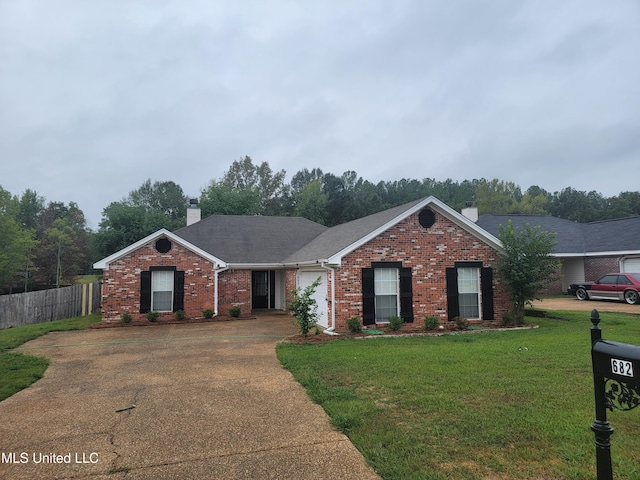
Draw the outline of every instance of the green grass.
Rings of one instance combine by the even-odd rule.
[[[32,384],[42,377],[49,364],[48,359],[7,351],[19,346],[28,341],[52,331],[82,330],[92,323],[100,322],[100,313],[88,316],[80,317],[38,324],[23,326],[0,330],[0,402]]]
[[[582,312],[551,312],[564,320],[533,319],[541,328],[530,330],[405,338],[345,339],[323,344],[281,344],[276,351],[281,362],[307,390],[313,400],[323,406],[335,427],[347,434],[372,467],[385,479],[595,479],[595,447],[590,425],[595,418],[590,353],[590,314]],[[634,411],[609,413],[609,419],[616,432],[611,438],[614,473],[617,479],[640,479],[640,408]],[[640,345],[640,316],[602,313],[603,338]]]

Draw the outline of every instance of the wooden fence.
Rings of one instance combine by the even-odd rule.
[[[99,311],[101,304],[101,282],[90,283],[46,290],[0,296],[0,329],[4,329],[17,326],[40,323],[90,314]]]

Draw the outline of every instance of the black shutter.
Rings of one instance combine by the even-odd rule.
[[[363,312],[363,325],[370,325],[375,324],[375,304],[374,281],[374,272],[373,268],[362,268],[362,290]]]
[[[184,310],[184,291],[185,271],[174,271],[174,292],[173,307],[173,311]]]
[[[400,280],[400,315],[404,322],[410,323],[414,320],[412,300],[412,273],[410,267],[399,268]]]
[[[492,267],[483,267],[481,270],[481,282],[482,304],[482,318],[485,320],[494,320],[494,303],[493,298]]]
[[[151,306],[151,271],[140,271],[140,313],[149,313]]]
[[[459,316],[459,301],[458,296],[457,273],[457,268],[450,267],[446,269],[446,279],[447,301],[447,306],[448,320],[451,321],[455,317]]]

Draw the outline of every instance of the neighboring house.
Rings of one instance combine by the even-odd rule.
[[[614,272],[640,272],[640,217],[634,217],[588,223],[584,224],[551,216],[533,215],[481,215],[476,224],[496,236],[499,234],[499,225],[506,225],[511,218],[514,229],[525,225],[538,226],[544,231],[557,233],[554,254],[562,263],[560,279],[545,293],[566,293],[569,284],[596,280],[607,273]]]
[[[492,271],[501,245],[499,240],[467,218],[432,196],[330,228],[299,217],[230,216],[213,215],[200,221],[198,212],[190,212],[191,224],[174,232],[161,230],[98,262],[93,267],[103,269],[103,322],[118,321],[122,312],[142,317],[148,311],[171,312],[183,309],[189,317],[202,316],[202,310],[211,309],[217,314],[226,314],[231,307],[240,305],[242,316],[264,309],[286,310],[292,290],[310,285],[318,278],[322,280],[314,296],[319,306],[319,324],[327,329],[346,330],[347,319],[358,316],[365,325],[387,323],[390,316],[399,316],[408,322],[433,314],[445,322],[461,315],[470,320],[501,320],[509,305],[505,289]]]

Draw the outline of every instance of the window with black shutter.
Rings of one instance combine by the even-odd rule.
[[[493,283],[492,267],[483,267],[482,262],[471,262],[455,262],[455,266],[446,268],[447,310],[447,316],[450,321],[459,316],[471,319],[494,320]]]
[[[140,274],[140,313],[146,313],[152,311],[167,312],[180,310],[184,310],[184,271],[179,271],[174,267],[169,267],[159,266],[157,267],[151,267],[149,271],[142,271]]]
[[[401,262],[373,262],[370,268],[362,268],[363,306],[363,324],[368,325],[379,323],[386,323],[391,316],[399,316],[406,322],[413,322],[413,314],[412,281],[411,268],[402,266]]]

